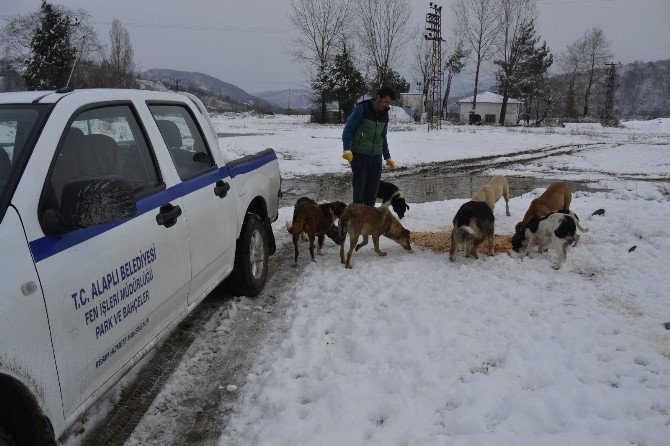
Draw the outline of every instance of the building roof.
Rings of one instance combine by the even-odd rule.
[[[487,91],[477,95],[477,103],[492,103],[501,104],[503,100],[502,96],[492,92]],[[473,98],[471,95],[470,97],[459,100],[458,103],[473,103]],[[508,100],[508,104],[513,103],[519,103],[519,101],[510,97]]]

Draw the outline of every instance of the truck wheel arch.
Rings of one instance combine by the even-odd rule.
[[[250,203],[245,213],[252,213],[258,215],[264,223],[268,240],[268,254],[273,255],[276,251],[276,244],[270,220],[268,215],[266,202],[264,198],[260,196],[256,196]]]
[[[0,373],[0,427],[10,434],[17,444],[32,444],[38,446],[55,445],[55,441],[53,427],[49,419],[43,413],[38,402],[30,391],[21,383],[14,378]]]

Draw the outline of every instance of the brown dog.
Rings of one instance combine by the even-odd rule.
[[[341,263],[345,264],[345,268],[352,268],[351,259],[354,249],[357,251],[368,243],[368,237],[372,236],[375,252],[380,256],[385,256],[386,252],[381,251],[379,247],[379,238],[382,234],[394,241],[410,252],[414,252],[410,244],[410,231],[404,228],[387,207],[380,207],[376,208],[361,204],[350,204],[346,208],[339,221],[340,233],[340,253]],[[350,248],[345,262],[344,254],[345,226],[350,239]],[[363,242],[357,245],[359,235],[363,235]]]
[[[541,218],[553,212],[560,210],[569,210],[572,196],[569,186],[564,182],[558,182],[550,184],[546,191],[532,201],[522,221],[518,223],[515,228],[516,232],[524,229],[533,218]]]
[[[345,203],[337,201],[332,203],[316,204],[306,201],[295,204],[292,225],[288,228],[288,232],[292,234],[295,253],[295,262],[297,265],[298,253],[298,245],[300,237],[303,232],[307,234],[310,245],[310,252],[311,260],[315,262],[314,251],[314,238],[318,237],[318,252],[320,255],[326,233],[337,219],[341,216],[346,207]]]
[[[503,175],[493,176],[490,182],[480,188],[478,192],[473,196],[471,201],[480,202],[485,202],[493,212],[496,201],[497,202],[502,196],[505,200],[506,208],[506,215],[510,217],[509,204],[510,195],[509,192],[509,187],[506,179]]]

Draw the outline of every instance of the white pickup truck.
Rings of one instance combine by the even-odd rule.
[[[220,150],[215,129],[201,102],[192,95],[132,90],[60,90],[56,92],[0,93],[0,444],[54,445],[70,425],[161,340],[215,287],[226,278],[239,294],[256,295],[263,289],[267,276],[268,257],[276,250],[271,224],[277,217],[280,183],[277,157],[271,149],[233,161]]]

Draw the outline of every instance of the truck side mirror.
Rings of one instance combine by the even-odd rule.
[[[114,222],[126,218],[136,216],[136,205],[132,187],[127,180],[119,176],[97,176],[76,179],[65,184],[62,191],[60,212],[58,218],[54,218],[53,210],[47,210],[42,221],[48,226],[47,231],[53,235],[65,232],[69,230]]]

